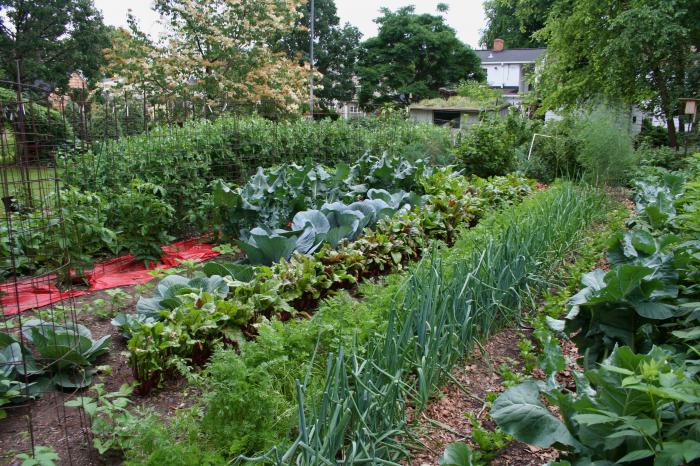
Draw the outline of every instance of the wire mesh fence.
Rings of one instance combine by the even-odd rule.
[[[90,441],[88,423],[81,411],[68,411],[63,404],[91,382],[92,374],[90,364],[91,354],[99,355],[100,348],[93,348],[90,331],[79,324],[73,300],[41,306],[44,295],[35,297],[38,309],[27,313],[14,312],[22,303],[18,301],[29,290],[48,290],[49,302],[70,290],[70,262],[59,241],[52,245],[42,241],[46,237],[61,238],[65,236],[60,193],[60,171],[55,157],[75,142],[71,127],[61,112],[52,110],[47,94],[40,89],[3,82],[0,86],[0,165],[1,169],[0,244],[0,294],[2,312],[0,323],[0,408],[5,418],[0,423],[1,460],[9,460],[19,452],[32,453],[38,445],[51,444],[62,451],[66,462],[72,463],[77,449],[86,448]]]

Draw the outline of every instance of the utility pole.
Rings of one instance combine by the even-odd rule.
[[[311,120],[314,118],[314,36],[315,32],[314,28],[315,18],[315,4],[314,0],[310,0],[310,5],[310,74],[310,93],[309,97],[310,111]]]

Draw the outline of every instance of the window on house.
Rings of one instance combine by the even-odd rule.
[[[635,124],[637,123],[637,116],[633,116],[632,119],[632,123]]]
[[[433,111],[433,123],[440,126],[448,126],[452,128],[460,128],[460,120],[461,116],[460,112],[454,111]]]

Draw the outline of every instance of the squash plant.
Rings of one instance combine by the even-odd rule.
[[[700,402],[700,384],[695,376],[697,361],[675,362],[674,354],[655,346],[648,354],[636,354],[628,347],[619,347],[598,368],[586,371],[584,375],[575,374],[577,392],[571,392],[555,383],[552,377],[547,385],[530,381],[509,389],[494,402],[491,415],[500,427],[519,441],[543,447],[555,446],[565,452],[560,465],[610,465],[623,463],[666,465],[671,466],[692,463],[700,458],[700,411],[696,408]],[[550,405],[557,407],[561,420],[552,414],[540,400],[542,395]]]

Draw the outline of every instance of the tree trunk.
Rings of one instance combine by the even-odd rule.
[[[674,148],[678,149],[676,128],[674,119],[673,114],[667,115],[666,113],[667,125],[669,145]]]

